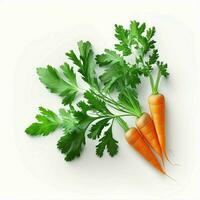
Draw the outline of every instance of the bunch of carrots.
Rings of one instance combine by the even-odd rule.
[[[96,152],[97,156],[102,157],[106,148],[110,156],[116,155],[118,151],[118,141],[115,140],[112,131],[112,127],[115,120],[125,131],[125,140],[148,161],[151,165],[164,174],[166,174],[164,169],[158,160],[156,154],[157,154],[163,164],[165,158],[169,161],[166,149],[165,116],[165,98],[159,91],[159,85],[161,78],[169,75],[166,64],[159,60],[159,54],[153,38],[155,34],[155,27],[147,28],[145,23],[140,24],[139,22],[131,21],[128,30],[120,25],[115,25],[115,36],[118,42],[115,46],[115,50],[105,49],[104,53],[100,54],[95,57],[90,43],[82,41],[78,42],[78,46],[79,56],[72,50],[65,54],[73,62],[73,67],[66,63],[60,67],[61,71],[48,65],[47,68],[37,68],[37,72],[40,80],[52,93],[55,93],[62,97],[62,103],[66,106],[66,109],[60,109],[59,115],[48,109],[40,107],[40,114],[36,116],[37,122],[33,123],[24,131],[31,136],[47,135],[59,128],[64,129],[64,134],[60,139],[57,144],[58,149],[65,155],[65,160],[70,161],[77,157],[79,157],[86,142],[85,137],[92,139],[98,139],[99,143],[96,146]],[[141,76],[145,76],[149,79],[151,87],[151,93],[148,99],[150,114],[143,111],[138,98],[138,85],[141,84]],[[83,80],[88,84],[89,89],[84,89],[80,87],[76,78],[76,74],[73,69],[74,66],[78,67],[78,71],[81,75]],[[136,117],[135,127],[129,128],[123,118],[124,116]],[[103,73],[99,75],[95,70],[98,66],[104,69]],[[82,95],[83,100],[77,102],[77,95]],[[154,67],[157,69],[157,75],[154,79],[153,72]],[[133,62],[127,62],[132,57]],[[115,114],[116,110],[121,114]]]
[[[169,162],[169,160],[166,151],[165,121],[165,100],[164,96],[158,90],[159,83],[162,76],[166,78],[169,74],[167,71],[167,65],[162,62],[158,61],[159,56],[158,51],[155,47],[155,41],[151,39],[155,33],[155,27],[149,28],[146,32],[146,37],[142,34],[146,28],[146,24],[144,23],[140,25],[138,22],[134,21],[130,23],[130,29],[126,29],[120,25],[115,25],[116,34],[115,35],[120,43],[115,45],[116,50],[121,51],[124,56],[130,56],[132,52],[132,47],[134,47],[138,54],[136,57],[136,66],[138,67],[142,66],[142,73],[144,76],[149,78],[151,87],[151,94],[148,99],[149,109],[150,109],[151,117],[147,112],[142,112],[140,107],[139,112],[135,113],[136,119],[136,127],[131,128],[125,133],[125,137],[128,143],[137,151],[149,162],[157,169],[163,173],[165,173],[162,167],[153,153],[151,148],[155,151],[160,158],[164,164],[164,155]],[[153,79],[152,70],[152,66],[156,66],[158,69],[157,76],[155,80]],[[104,55],[99,55],[101,56],[97,56],[97,61],[100,61]],[[105,52],[110,52],[106,48]],[[149,51],[153,52],[149,56]]]
[[[162,161],[163,163],[163,154],[168,159],[166,151],[165,142],[165,103],[164,96],[161,94],[153,94],[149,96],[149,101],[148,99],[151,116],[147,113],[143,113],[136,121],[136,129],[135,127],[130,129],[125,133],[125,137],[128,143],[137,151],[148,161],[157,169],[163,173],[165,173],[163,169],[150,148],[151,147],[158,154]]]

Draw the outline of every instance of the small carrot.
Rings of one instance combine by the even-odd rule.
[[[158,138],[161,148],[163,154],[169,162],[171,162],[170,161],[167,154],[166,149],[165,122],[165,99],[163,95],[159,93],[158,89],[159,87],[160,80],[162,76],[166,78],[167,78],[169,74],[167,71],[167,64],[165,64],[162,62],[157,61],[156,66],[157,64],[158,70],[157,77],[155,81],[154,82],[153,77],[151,73],[149,75],[152,93],[149,97],[148,100],[150,112],[154,123]]]
[[[138,100],[136,92],[134,94],[133,91],[128,88],[125,88],[121,94],[119,96],[119,102],[120,102],[119,106],[125,107],[129,109],[126,110],[129,111],[131,116],[132,115],[135,116],[137,118],[136,123],[136,125],[139,130],[149,144],[159,156],[163,162],[162,156],[162,152],[160,146],[155,129],[153,122],[149,114],[146,113],[142,111],[140,103]]]
[[[148,113],[143,113],[141,117],[136,120],[136,125],[139,130],[149,144],[155,151],[159,156],[161,159],[162,160],[163,160],[162,153],[158,139],[154,125],[153,121]]]
[[[125,133],[125,137],[128,143],[138,152],[153,166],[162,173],[165,174],[165,173],[160,164],[153,153],[150,148],[146,143],[139,132],[136,128],[131,128]]]
[[[155,127],[158,137],[159,142],[161,147],[161,149],[163,153],[167,159],[168,160],[169,160],[167,155],[166,148],[165,130],[165,99],[163,95],[158,93],[158,94],[153,95],[153,94],[149,96],[148,101],[151,114],[152,118],[154,122]]]

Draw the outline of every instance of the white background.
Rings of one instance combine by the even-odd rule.
[[[199,160],[200,144],[198,128],[199,122],[199,90],[198,86],[199,62],[198,55],[200,51],[198,37],[200,33],[198,27],[199,16],[197,12],[197,1],[138,1],[124,1],[35,1],[31,2],[25,1],[0,1],[0,62],[1,76],[0,80],[1,94],[1,102],[0,163],[0,199],[57,199],[183,199],[194,199],[200,197],[199,187],[200,183],[200,164]],[[76,42],[81,39],[91,41],[94,45],[95,52],[102,52],[104,48],[108,47],[112,48],[114,41],[114,23],[128,25],[129,21],[134,19],[146,22],[157,27],[156,39],[161,53],[161,58],[169,63],[170,78],[166,81],[162,81],[161,88],[167,99],[167,120],[168,148],[171,159],[179,163],[180,167],[167,165],[168,173],[175,178],[175,182],[157,172],[137,155],[126,143],[123,137],[123,132],[116,124],[114,132],[120,146],[119,153],[114,159],[107,156],[101,159],[95,157],[95,142],[87,140],[87,145],[80,159],[70,163],[66,163],[63,156],[56,148],[56,142],[61,135],[61,131],[44,138],[31,138],[24,134],[24,130],[34,119],[38,106],[44,106],[56,111],[61,106],[60,99],[47,91],[39,81],[35,72],[36,67],[50,64],[57,67],[66,61],[65,52],[76,47]],[[147,110],[146,100],[149,93],[149,83],[145,81],[141,88],[140,98],[143,108]],[[128,119],[129,125],[133,127],[134,119]]]

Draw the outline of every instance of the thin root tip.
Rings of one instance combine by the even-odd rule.
[[[165,175],[172,180],[176,182],[176,179],[175,179],[167,174],[165,171],[163,171],[164,175]]]
[[[174,163],[171,161],[165,151],[165,156],[168,162],[173,166],[180,166],[180,164],[176,163]]]
[[[167,160],[172,166],[176,166],[180,167],[181,165],[177,163],[174,163],[168,159]]]

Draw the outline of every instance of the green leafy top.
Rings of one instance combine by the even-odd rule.
[[[131,21],[128,30],[121,25],[115,25],[115,36],[119,43],[115,44],[115,49],[122,53],[123,57],[112,50],[106,49],[104,53],[96,57],[97,63],[101,66],[107,67],[101,79],[105,86],[111,92],[115,89],[121,90],[120,84],[124,86],[130,85],[132,88],[136,88],[140,81],[140,75],[142,74],[147,77],[149,77],[153,94],[158,93],[158,86],[162,75],[166,78],[169,74],[167,71],[167,65],[162,62],[158,60],[159,56],[158,50],[155,46],[155,41],[153,38],[156,31],[154,27],[147,28],[145,23],[140,24],[139,22],[135,21]],[[158,72],[156,80],[153,79],[152,70],[157,66]],[[131,55],[135,58],[131,64],[125,61],[126,56],[130,56]],[[131,76],[134,81],[131,82]],[[127,74],[131,74],[130,78]]]
[[[85,138],[86,134],[90,139],[99,140],[99,141],[96,147],[96,154],[100,157],[102,156],[105,149],[107,149],[108,153],[113,157],[118,151],[118,143],[114,138],[112,131],[113,123],[115,119],[126,132],[128,127],[125,121],[121,117],[130,115],[139,116],[139,103],[134,95],[127,95],[126,85],[131,85],[133,89],[140,82],[138,69],[135,67],[129,66],[130,64],[125,61],[125,59],[114,51],[105,50],[105,54],[98,57],[96,60],[98,64],[107,65],[108,67],[105,71],[105,73],[100,76],[100,80],[108,83],[101,87],[98,84],[98,77],[95,71],[96,66],[91,44],[88,42],[79,41],[78,44],[80,57],[79,57],[72,51],[66,54],[69,59],[73,61],[74,65],[78,67],[78,71],[81,73],[83,80],[89,84],[90,89],[85,91],[83,95],[83,99],[76,103],[74,103],[75,98],[80,91],[77,83],[76,76],[72,68],[66,63],[60,66],[60,71],[50,66],[46,68],[38,68],[37,70],[40,80],[50,91],[63,97],[63,105],[69,104],[68,110],[60,109],[59,116],[52,111],[42,108],[39,109],[41,113],[40,115],[36,116],[37,122],[33,123],[26,129],[26,133],[32,136],[47,135],[59,128],[63,129],[64,135],[59,140],[57,144],[58,149],[65,155],[65,160],[70,161],[77,157],[79,157],[86,142]],[[112,86],[120,91],[119,99],[117,99],[112,97],[106,92],[111,91]],[[110,111],[110,107],[111,107],[118,111],[122,112],[122,114],[115,114]],[[134,107],[128,105],[127,101],[138,104]],[[126,99],[122,100],[121,96],[126,94]],[[123,79],[126,75],[127,79]]]
[[[140,24],[139,22],[135,21],[131,21],[129,29],[125,29],[122,25],[115,25],[115,37],[118,39],[119,43],[115,45],[115,49],[122,52],[124,56],[127,56],[132,54],[132,48],[138,49],[140,53],[140,54],[144,54],[148,52],[149,50],[150,49],[154,47],[155,40],[151,40],[155,33],[155,29],[154,27],[149,29],[146,32],[146,24],[144,23]]]
[[[74,73],[73,69],[66,63],[63,64],[65,65],[61,65],[62,74],[61,72],[59,73],[57,69],[53,68],[53,67],[48,65],[47,68],[37,68],[37,72],[39,76],[40,81],[53,93],[55,93],[62,97],[63,97],[63,99],[62,103],[65,105],[70,103],[74,100],[78,90],[76,79],[76,75]]]
[[[62,136],[59,140],[57,144],[57,148],[61,151],[61,153],[65,154],[65,159],[66,161],[70,161],[80,156],[81,151],[82,151],[85,144],[85,134],[88,127],[92,122],[96,120],[96,118],[87,115],[87,109],[90,107],[86,106],[81,106],[83,105],[82,103],[78,105],[79,109],[80,110],[76,110],[72,107],[71,106],[71,111],[73,114],[73,118],[75,118],[76,119],[78,123],[76,123],[72,130],[65,130],[64,128],[64,136]]]
[[[97,79],[95,73],[95,62],[92,48],[91,43],[87,41],[87,42],[80,41],[78,42],[79,54],[79,58],[72,49],[69,53],[66,53],[66,54],[70,60],[72,60],[75,65],[79,67],[79,71],[82,75],[84,80],[90,85],[96,88],[98,88],[98,84]]]
[[[103,82],[105,87],[104,90],[107,93],[114,91],[116,89],[117,91],[121,91],[121,89],[129,85],[131,85],[132,88],[136,88],[137,86],[140,82],[140,77],[139,79],[140,74],[140,70],[133,65],[125,61],[125,59],[114,51],[113,51],[106,49],[104,53],[100,55],[97,55],[96,58],[97,64],[99,64],[99,66],[103,66],[107,68],[105,69],[104,73],[100,76],[101,81]]]
[[[68,112],[67,113],[64,109],[60,109],[59,114],[59,116],[57,115],[52,111],[48,109],[42,108],[44,107],[39,107],[40,114],[38,115],[36,115],[37,122],[31,124],[25,131],[28,134],[32,136],[37,136],[41,135],[46,136],[53,132],[58,128],[62,128],[67,131],[68,131],[72,130],[77,123],[77,121],[70,111]]]
[[[107,49],[103,50],[105,51],[105,53],[100,55],[97,55],[96,58],[97,64],[99,64],[99,66],[112,65],[116,64],[123,65],[126,63],[126,62],[123,57],[118,54],[114,51]]]
[[[32,124],[26,129],[26,133],[32,136],[38,136],[40,135],[45,136],[59,128],[63,129],[64,134],[59,140],[57,144],[58,149],[65,155],[65,160],[70,161],[80,156],[81,153],[86,142],[85,139],[86,134],[88,130],[87,136],[91,139],[96,139],[100,138],[99,143],[96,147],[96,154],[100,157],[102,156],[105,149],[107,148],[108,153],[113,157],[118,151],[118,142],[113,138],[112,133],[112,129],[113,123],[109,123],[119,116],[114,115],[107,109],[105,104],[91,93],[88,90],[85,95],[87,102],[81,101],[77,104],[77,108],[76,109],[71,105],[69,112],[64,109],[60,109],[58,117],[53,111],[40,107],[39,109],[41,114],[36,116],[36,119],[39,121]],[[105,133],[103,129],[107,127],[108,126],[110,127]],[[93,112],[92,116],[88,114],[89,111]],[[104,135],[101,137],[102,133]],[[123,126],[127,126],[126,124]]]
[[[97,146],[96,150],[96,154],[100,157],[102,157],[103,153],[106,147],[107,149],[107,150],[110,156],[113,156],[117,154],[118,150],[118,142],[113,138],[111,126],[105,133],[105,135],[99,140],[99,144]]]

